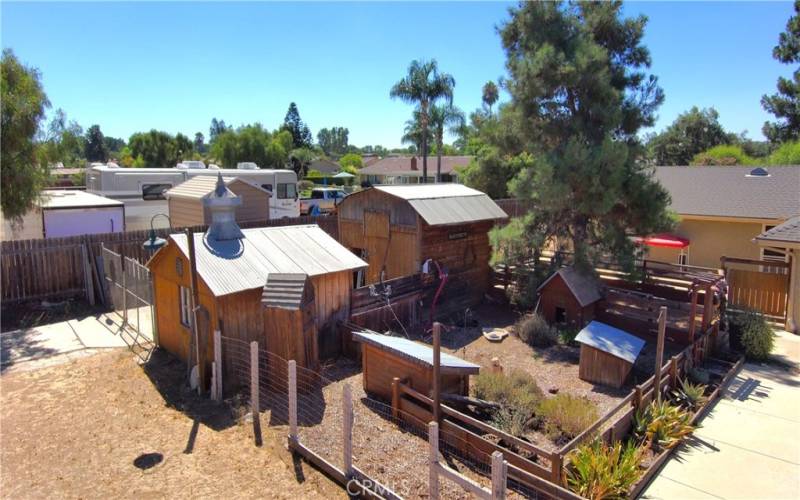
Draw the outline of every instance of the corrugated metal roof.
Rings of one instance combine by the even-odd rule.
[[[353,337],[355,341],[367,343],[415,362],[431,367],[433,366],[433,351],[432,347],[403,338],[367,332],[353,332]],[[447,353],[441,352],[440,357],[441,374],[479,374],[480,366]]]
[[[598,282],[590,276],[584,275],[580,273],[573,267],[564,267],[552,274],[538,287],[537,291],[541,291],[555,276],[560,276],[581,306],[584,307],[602,298]]]
[[[380,185],[373,188],[391,195],[406,200],[423,219],[431,226],[457,224],[507,218],[507,214],[490,198],[485,194],[481,192],[460,184],[444,183],[435,184],[403,185]]]
[[[592,321],[584,328],[579,333],[575,338],[575,341],[585,344],[629,362],[634,363],[645,344],[645,341],[624,331],[598,321]]]
[[[316,225],[303,225],[245,229],[241,231],[245,238],[225,241],[207,240],[205,233],[194,233],[198,273],[216,297],[247,290],[263,288],[270,273],[305,274],[311,277],[324,274],[367,267],[367,263],[354,255]],[[170,235],[180,250],[188,257],[188,242],[184,233]]]
[[[44,190],[38,205],[43,209],[64,209],[86,207],[122,207],[124,203],[121,201],[108,198],[84,191],[76,190]]]
[[[268,276],[262,292],[262,305],[266,307],[279,307],[279,308],[296,310],[300,309],[306,284],[308,277],[306,274],[291,274],[271,273]]]
[[[183,182],[165,192],[166,198],[174,197],[198,199],[202,198],[213,192],[216,186],[217,176],[207,175],[196,175]],[[267,191],[258,186],[240,178],[231,176],[224,176],[223,181],[227,187],[234,182],[243,182],[267,193]]]

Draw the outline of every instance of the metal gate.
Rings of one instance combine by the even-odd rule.
[[[131,341],[142,346],[157,342],[153,304],[152,280],[149,270],[143,265],[134,259],[123,256],[103,246],[102,251],[106,306],[110,308],[120,321],[121,330],[126,331],[133,337]]]

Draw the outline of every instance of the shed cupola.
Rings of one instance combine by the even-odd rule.
[[[235,219],[236,208],[242,204],[242,199],[227,188],[221,174],[219,172],[215,190],[204,200],[204,204],[211,213],[211,223],[207,232],[207,238],[214,240],[221,241],[239,239],[243,237],[243,234]]]

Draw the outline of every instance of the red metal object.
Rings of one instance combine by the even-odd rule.
[[[429,321],[429,325],[433,326],[433,319],[435,316],[436,305],[439,297],[444,287],[447,280],[448,275],[447,270],[442,268],[437,261],[433,260],[431,261],[436,265],[440,281],[439,287],[438,287],[432,302]]]
[[[690,245],[690,240],[686,238],[671,234],[664,233],[646,237],[636,237],[634,240],[639,243],[654,247],[675,248],[684,248]]]

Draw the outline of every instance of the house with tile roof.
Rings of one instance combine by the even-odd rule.
[[[420,183],[422,178],[422,158],[417,156],[389,156],[373,162],[359,170],[361,182],[366,182],[373,185],[384,184],[413,184]],[[458,182],[458,168],[467,166],[473,158],[472,156],[441,156],[441,171],[442,177],[441,182]],[[427,163],[428,168],[427,177],[427,182],[434,182],[437,169],[437,156],[428,156]]]

